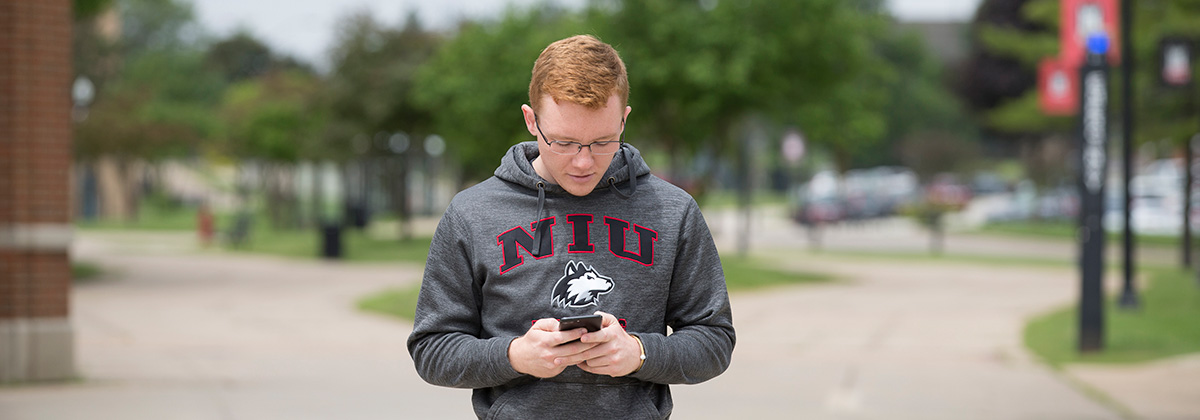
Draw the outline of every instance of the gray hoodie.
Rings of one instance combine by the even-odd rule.
[[[513,145],[492,177],[457,194],[439,223],[431,245],[408,348],[420,376],[433,385],[474,389],[472,401],[479,418],[594,418],[617,419],[668,418],[673,407],[668,384],[695,384],[718,376],[728,367],[736,339],[720,260],[709,231],[696,203],[689,194],[653,175],[635,147],[624,144],[595,190],[585,197],[574,196],[538,176],[530,163],[539,154],[535,141]],[[642,339],[647,359],[635,374],[617,378],[588,373],[572,365],[554,378],[541,379],[514,371],[506,356],[510,341],[526,333],[536,319],[590,314],[600,309],[622,319],[627,331]]]

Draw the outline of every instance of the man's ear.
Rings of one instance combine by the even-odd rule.
[[[521,106],[521,107],[525,123],[528,131],[532,136],[537,137],[536,119],[533,109],[529,105],[525,104]]]

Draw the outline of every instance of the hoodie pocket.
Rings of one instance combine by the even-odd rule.
[[[576,419],[659,419],[663,418],[651,400],[650,395],[651,391],[648,384],[634,384],[612,385],[569,383],[542,380],[513,388],[501,395],[488,411],[487,419],[567,418]]]

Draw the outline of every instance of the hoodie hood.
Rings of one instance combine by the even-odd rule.
[[[542,233],[546,230],[542,223],[550,223],[542,219],[546,198],[546,193],[569,194],[560,186],[549,182],[536,173],[531,163],[539,154],[537,141],[527,141],[512,146],[494,173],[497,178],[529,188],[537,191],[537,210],[533,220],[540,220],[534,234],[533,247],[530,251],[534,256],[542,256]],[[649,167],[640,156],[640,152],[631,145],[623,143],[610,164],[603,177],[591,193],[610,188],[618,195],[625,199],[630,199],[636,191],[639,177],[649,174]]]
[[[500,166],[495,170],[494,175],[502,180],[532,189],[539,189],[539,181],[546,192],[568,194],[563,188],[544,179],[533,169],[532,162],[539,154],[536,141],[527,141],[512,146],[502,159]],[[614,157],[600,182],[594,188],[593,192],[615,187],[615,192],[628,199],[636,190],[638,178],[650,173],[650,169],[636,148],[625,142]]]

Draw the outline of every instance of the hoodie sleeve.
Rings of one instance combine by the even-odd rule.
[[[413,330],[407,341],[407,346],[418,373],[425,381],[435,385],[460,388],[484,388],[497,386],[522,376],[512,368],[507,356],[508,345],[515,337],[501,337],[481,338],[482,324],[480,309],[482,274],[474,273],[467,229],[462,224],[452,206],[447,210],[435,232],[430,248],[418,299]]]
[[[710,232],[694,200],[690,200],[682,222],[680,241],[675,259],[666,313],[667,323],[673,331],[669,336],[661,334],[638,334],[645,348],[646,359],[641,369],[631,376],[646,381],[665,384],[695,384],[715,377],[727,369],[735,343],[735,337],[730,306],[720,259]]]

